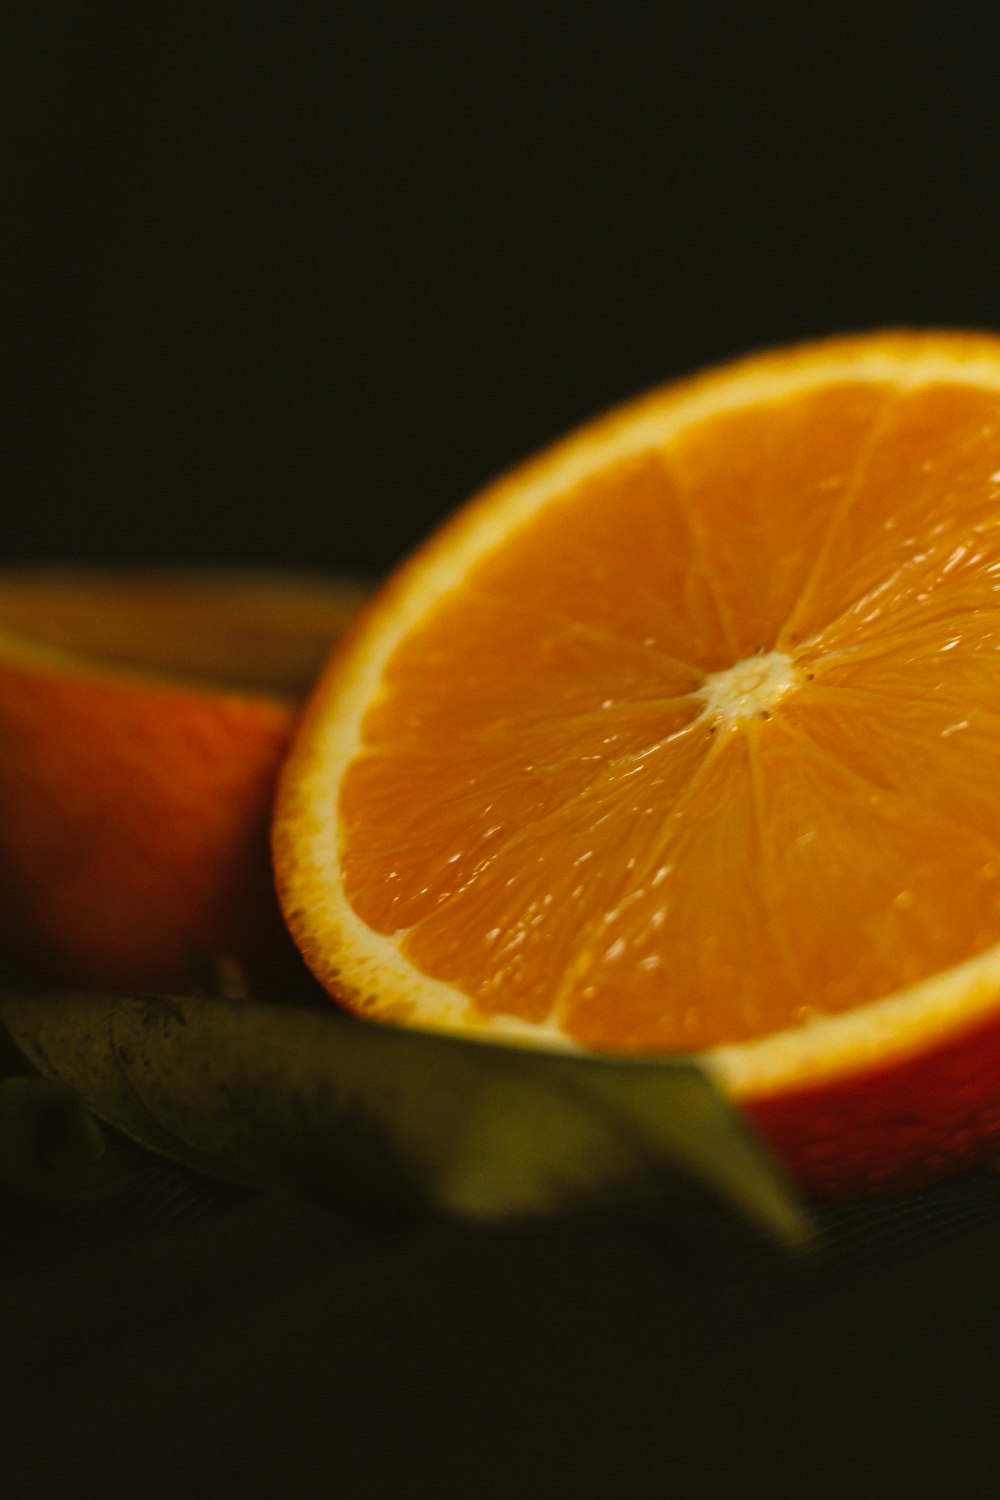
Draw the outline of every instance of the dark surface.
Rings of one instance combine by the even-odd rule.
[[[996,12],[990,7],[698,3],[465,7],[384,3],[75,8],[11,2],[4,11],[0,68],[13,148],[5,197],[7,416],[3,466],[5,559],[142,558],[274,563],[377,576],[480,482],[587,415],[664,378],[765,343],[896,322],[994,326],[1000,321]],[[389,1496],[991,1495],[996,1491],[1000,1224],[989,1175],[888,1212],[849,1207],[830,1219],[841,1258],[820,1272],[777,1277],[744,1251],[726,1273],[622,1227],[498,1236],[431,1226],[395,1243],[367,1238],[326,1210],[288,1200],[230,1197],[151,1166],[122,1199],[68,1220],[4,1205],[0,1330],[4,1383],[0,1486],[12,1497],[74,1493]]]
[[[3,1471],[8,1493],[208,1494],[388,1496],[398,1492],[454,1496],[697,1495],[988,1495],[1000,1453],[994,1420],[994,1350],[999,1331],[1000,1183],[986,1172],[892,1204],[843,1206],[818,1212],[826,1246],[811,1262],[785,1263],[731,1233],[681,1248],[681,1231],[654,1236],[618,1225],[491,1232],[434,1223],[399,1238],[382,1238],[305,1199],[242,1195],[117,1146],[128,1162],[115,1187],[74,1208],[44,1212],[7,1202],[0,1243],[5,1373]]]

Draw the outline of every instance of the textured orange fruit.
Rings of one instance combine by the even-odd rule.
[[[662,390],[593,423],[486,490],[428,542],[384,589],[322,675],[282,776],[274,838],[280,894],[291,929],[315,974],[342,1004],[373,1017],[533,1044],[636,1054],[695,1053],[813,1192],[845,1193],[918,1183],[997,1148],[1000,1115],[1000,338],[971,334],[892,332],[822,342],[751,358]]]

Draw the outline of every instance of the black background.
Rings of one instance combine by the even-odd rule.
[[[598,410],[669,377],[764,344],[893,323],[995,326],[1000,319],[996,22],[989,8],[690,0],[684,3],[408,5],[402,0],[188,6],[30,6],[17,0],[4,10],[2,59],[13,149],[3,237],[12,253],[4,549],[11,558],[165,559],[265,562],[378,576],[481,482]]]
[[[399,1],[56,7],[11,0],[0,21],[8,167],[3,206],[6,375],[0,549],[7,560],[80,559],[272,564],[378,576],[481,482],[589,415],[671,375],[766,344],[888,324],[1000,325],[1000,22],[991,6],[796,3],[410,4]],[[342,1250],[336,1224],[259,1207],[142,1248],[3,1285],[4,1368],[27,1392],[18,1496],[130,1477],[131,1493],[283,1493],[477,1495],[989,1495],[996,1491],[997,1233],[892,1261],[799,1309],[767,1303],[738,1331],[689,1305],[690,1282],[628,1234],[500,1241],[437,1232],[370,1256]]]

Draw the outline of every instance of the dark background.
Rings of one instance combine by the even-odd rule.
[[[0,23],[13,170],[3,212],[13,316],[4,341],[11,379],[2,546],[11,558],[72,557],[277,563],[378,576],[474,487],[587,416],[663,379],[764,344],[891,323],[993,326],[1000,322],[997,23],[990,7],[671,0],[664,3],[414,5],[394,0],[189,6],[32,6],[13,0]]]
[[[672,375],[766,344],[888,324],[1000,325],[1000,22],[992,6],[765,3],[413,4],[396,1],[56,7],[11,0],[0,19],[8,165],[3,205],[6,401],[1,543],[4,558],[248,562],[378,576],[481,482],[592,413]],[[891,1220],[857,1217],[855,1270],[796,1301],[778,1276],[764,1297],[725,1264],[697,1303],[692,1269],[626,1231],[496,1239],[438,1229],[367,1253],[323,1215],[260,1203],[173,1222],[174,1198],[149,1231],[77,1251],[35,1224],[50,1258],[1,1286],[2,1366],[25,1406],[0,1434],[0,1481],[20,1497],[95,1486],[94,1493],[211,1493],[479,1496],[994,1495],[1000,1463],[996,1426],[1000,1216],[995,1187],[965,1221],[915,1205],[909,1221],[931,1226],[894,1250]]]

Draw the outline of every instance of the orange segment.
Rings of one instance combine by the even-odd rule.
[[[680,799],[705,751],[704,731],[692,731],[690,707],[684,725],[675,705],[631,727],[631,746],[620,745],[607,761],[600,756],[601,726],[591,726],[589,740],[579,733],[577,746],[594,751],[584,765],[582,783],[571,787],[565,768],[575,769],[569,754],[556,768],[563,789],[541,816],[508,822],[503,836],[437,910],[419,919],[407,934],[402,949],[420,969],[455,984],[486,1012],[514,1013],[531,1020],[545,1019],[568,983],[567,957],[574,970],[582,963],[589,924],[602,923],[623,897],[649,847],[651,825],[662,817],[663,806]],[[516,766],[523,776],[526,749],[522,744]],[[453,839],[462,839],[461,829],[453,827]]]
[[[897,1066],[1000,1014],[1000,651],[1000,340],[969,335],[887,334],[778,351],[661,392],[601,420],[487,491],[408,564],[322,678],[284,774],[274,838],[285,913],[308,961],[338,999],[373,1015],[527,1041],[631,1052],[701,1051],[725,1088],[753,1108]],[[885,1160],[863,1171],[889,1178]]]
[[[518,617],[527,609],[542,614],[543,620],[523,625],[537,641],[540,622],[552,633],[594,639],[600,631],[621,651],[626,645],[709,670],[730,658],[731,650],[712,564],[683,506],[682,494],[658,452],[637,456],[591,476],[545,510],[475,568],[467,585],[514,607]]]
[[[788,396],[778,402],[752,406],[695,423],[669,444],[669,464],[705,568],[713,583],[727,630],[727,664],[773,648],[799,594],[811,574],[815,558],[855,482],[855,473],[889,398],[883,386],[843,382],[832,388]]]
[[[1000,414],[995,391],[935,383],[925,389],[894,391],[873,428],[852,482],[835,511],[804,588],[785,625],[784,640],[793,645],[818,635],[824,645],[853,644],[871,631],[884,641],[883,614],[890,613],[889,635],[916,609],[924,615],[950,595],[955,584],[990,589],[989,562],[997,559],[1000,482]],[[951,617],[958,617],[950,604],[945,605]]]

